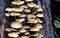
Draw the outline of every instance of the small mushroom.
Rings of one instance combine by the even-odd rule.
[[[22,36],[19,38],[30,38],[27,36]]]
[[[26,15],[24,14],[22,14],[18,17],[26,17]]]
[[[28,23],[38,23],[38,20],[34,19],[28,19]]]
[[[22,28],[20,28],[19,32],[21,33],[25,33],[26,31],[26,29]]]
[[[40,17],[44,17],[44,15],[42,14],[38,14],[35,16]]]
[[[15,38],[19,36],[18,33],[14,32],[10,32],[12,33],[8,33],[9,38],[10,37],[14,37]]]
[[[32,14],[30,14],[29,13],[28,18],[36,18],[36,16]]]
[[[29,35],[30,33],[29,32],[25,32],[24,35]]]
[[[25,9],[29,7],[27,5],[23,5],[19,7],[24,8],[25,8]]]
[[[29,9],[24,9],[24,12],[28,13],[32,11]]]
[[[36,8],[38,9],[35,11],[39,12],[44,10],[41,8]]]
[[[15,29],[20,28],[22,27],[22,24],[19,22],[15,21],[11,23],[11,27],[13,28],[17,28]]]
[[[29,36],[38,36],[39,34],[40,33],[36,32],[31,35]]]
[[[26,2],[30,2],[34,0],[25,0]]]
[[[9,17],[11,15],[9,13],[5,13],[5,16]]]
[[[9,14],[12,16],[20,16],[20,13],[13,12]]]
[[[23,26],[23,28],[28,29],[31,27],[27,25],[25,26]]]
[[[16,5],[20,5],[24,4],[24,1],[12,1],[12,4]]]
[[[22,22],[26,19],[22,18],[19,18],[21,19],[16,19],[16,21],[21,22]]]
[[[42,24],[36,24],[35,27],[40,28],[40,29],[43,28]]]
[[[10,28],[5,28],[5,31],[9,32],[14,31],[18,31],[16,29]]]
[[[13,12],[13,8],[6,8],[5,11],[11,12],[12,10]]]
[[[36,27],[32,27],[31,29],[30,27],[30,31],[39,31],[40,29]]]
[[[28,3],[27,6],[32,7],[38,6],[34,3],[32,2],[30,3]]]
[[[13,11],[18,12],[22,12],[24,8],[20,8],[22,7],[18,8],[13,8]]]

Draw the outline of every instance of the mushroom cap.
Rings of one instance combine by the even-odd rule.
[[[18,12],[22,12],[24,8],[20,8],[22,7],[18,8],[13,8],[13,11]]]
[[[30,31],[39,31],[40,29],[36,27],[32,27],[31,29],[30,27]]]
[[[24,14],[22,14],[18,17],[26,17],[26,15]]]
[[[22,36],[19,38],[30,38],[27,36]]]
[[[10,15],[9,13],[5,13],[5,14],[8,18]]]
[[[22,18],[19,18],[21,19],[16,19],[16,21],[21,22],[22,22],[26,19]]]
[[[22,26],[23,25],[19,22],[15,21],[11,23],[11,27],[14,28],[21,28]]]
[[[29,9],[24,9],[24,12],[31,12],[31,10]]]
[[[31,34],[28,32],[23,33],[26,35],[27,35]]]
[[[42,14],[38,14],[35,16],[40,17],[44,17],[44,15]]]
[[[12,16],[20,16],[20,13],[13,12],[9,14]]]
[[[11,8],[6,8],[5,11],[9,11],[10,12],[14,10]]]
[[[27,25],[25,26],[22,27],[26,29],[30,28],[31,27]]]
[[[27,6],[32,7],[38,6],[34,3],[32,2],[30,3],[28,3]]]
[[[35,11],[39,12],[44,10],[41,8],[36,8],[38,9]]]
[[[38,23],[38,20],[34,19],[28,19],[28,23]]]
[[[30,2],[34,0],[25,0],[26,2]]]
[[[31,35],[32,36],[38,36],[40,34],[37,32]]]
[[[16,29],[10,28],[5,28],[5,31],[11,32],[12,31],[18,31]]]
[[[36,24],[35,27],[40,28],[40,29],[43,28],[42,24]]]
[[[25,8],[29,8],[28,7],[27,5],[23,5],[19,7]]]
[[[21,5],[25,2],[23,1],[12,1],[12,4],[19,5]]]
[[[30,14],[29,13],[28,18],[36,18],[36,16],[32,14]]]
[[[14,32],[10,33],[8,33],[8,36],[11,37],[18,37],[19,36],[18,33]]]
[[[18,31],[21,33],[27,32],[26,31],[26,29],[22,28]]]

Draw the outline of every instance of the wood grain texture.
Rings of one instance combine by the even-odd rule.
[[[45,37],[43,38],[55,38],[54,35],[53,31],[54,33],[53,28],[52,21],[51,8],[51,4],[50,0],[43,0],[42,7],[43,7],[43,11],[45,24],[44,23],[45,30],[44,35]]]

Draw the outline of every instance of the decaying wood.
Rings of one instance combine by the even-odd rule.
[[[52,19],[50,7],[50,0],[43,0],[42,6],[43,8],[44,20],[45,20],[44,27],[45,31],[44,29],[44,38],[54,38],[53,30],[52,23]],[[1,4],[2,3],[2,6],[0,3],[0,14],[4,15],[2,14],[4,14],[4,1],[2,0],[0,0]],[[4,30],[5,24],[4,22],[1,26],[0,24],[1,28],[0,26],[1,29],[0,30],[1,38],[4,38]],[[0,19],[3,18],[2,16]],[[2,10],[2,8],[3,8],[3,9]],[[0,16],[1,16],[2,15],[0,15]],[[1,2],[1,1],[2,1],[2,2]]]

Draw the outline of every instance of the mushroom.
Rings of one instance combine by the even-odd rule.
[[[44,15],[42,14],[38,14],[35,16],[40,17],[44,17]]]
[[[24,4],[24,1],[12,1],[12,4],[16,5],[20,5]]]
[[[24,14],[22,14],[18,17],[26,17],[26,15]]]
[[[22,22],[26,19],[22,18],[18,18],[20,19],[16,19],[16,21],[21,22]]]
[[[28,19],[28,23],[38,23],[38,20],[34,19]]]
[[[6,8],[5,11],[6,11],[10,12],[14,10],[11,8]]]
[[[9,38],[10,37],[14,37],[15,38],[19,36],[18,33],[14,32],[10,32],[12,33],[8,33]]]
[[[36,16],[32,14],[30,14],[29,13],[28,18],[36,18]]]
[[[30,33],[29,32],[25,32],[24,35],[29,35]]]
[[[26,2],[30,2],[34,0],[25,0]]]
[[[29,7],[27,5],[23,5],[19,7],[24,8],[25,8],[25,9]]]
[[[11,23],[11,27],[14,28],[21,28],[22,26],[23,25],[19,22],[15,21]]]
[[[35,27],[40,28],[40,29],[43,28],[42,24],[36,24]]]
[[[18,8],[13,8],[13,11],[18,12],[22,12],[24,8],[20,8],[22,7]]]
[[[5,28],[5,31],[9,32],[14,31],[18,31],[16,29],[10,28]]]
[[[22,28],[20,28],[19,32],[21,33],[25,33],[26,31],[26,29]]]
[[[23,26],[23,28],[28,29],[31,27],[27,25],[25,26]]]
[[[12,16],[20,16],[20,13],[13,12],[9,14]]]
[[[28,13],[32,11],[29,9],[24,9],[24,12]]]
[[[10,15],[9,13],[5,13],[5,14],[8,18]]]
[[[32,2],[30,3],[28,3],[27,6],[32,7],[38,6],[34,3]]]
[[[40,29],[36,27],[32,27],[31,29],[30,27],[30,31],[39,31]]]

